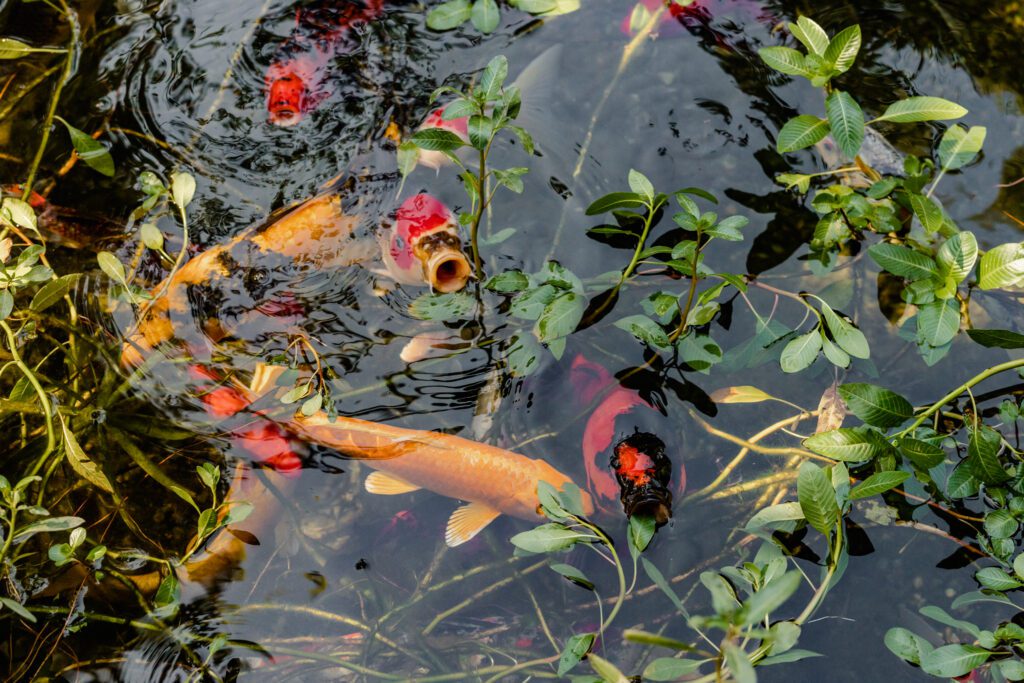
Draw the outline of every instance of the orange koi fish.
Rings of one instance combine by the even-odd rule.
[[[374,231],[367,216],[360,214],[359,199],[346,201],[341,194],[333,193],[313,198],[287,212],[284,216],[245,232],[194,257],[152,291],[157,298],[141,307],[137,327],[125,342],[122,353],[122,364],[136,367],[154,347],[173,340],[218,342],[231,334],[231,326],[259,314],[264,320],[301,312],[288,293],[291,285],[318,270],[352,265],[366,261],[371,254],[357,233]],[[389,276],[402,283],[425,283],[442,292],[457,291],[466,285],[471,271],[468,260],[462,252],[455,217],[438,200],[423,194],[408,198],[396,212],[394,224],[384,226],[385,264]],[[342,189],[352,189],[354,181],[351,177]]]
[[[296,125],[327,96],[324,84],[328,76],[333,58],[348,47],[351,32],[358,25],[372,21],[383,13],[383,0],[350,0],[315,13],[298,11],[296,17],[297,29],[278,51],[278,56],[268,68],[265,77],[269,123],[283,127]]]
[[[295,417],[289,426],[302,438],[332,448],[347,456],[360,459],[377,471],[369,475],[365,484],[367,492],[385,495],[401,494],[423,488],[450,498],[467,501],[452,514],[446,527],[445,540],[448,546],[455,547],[470,540],[502,513],[530,521],[542,521],[536,487],[542,480],[560,490],[572,480],[543,460],[529,458],[497,447],[445,434],[412,430],[340,416],[332,423],[323,412],[310,417]],[[581,492],[584,513],[593,514],[593,503],[587,492]]]

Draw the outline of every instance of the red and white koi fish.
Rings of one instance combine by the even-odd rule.
[[[279,55],[268,68],[265,77],[269,123],[280,126],[295,126],[328,95],[325,85],[334,56],[348,47],[351,33],[356,26],[373,21],[383,13],[383,0],[346,0],[315,13],[298,10],[296,18],[297,26],[293,36],[286,41],[278,51]]]

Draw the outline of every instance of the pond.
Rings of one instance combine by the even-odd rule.
[[[0,208],[0,395],[4,673],[10,681],[453,680],[837,680],[1024,680],[1020,541],[1024,480],[1019,439],[1023,196],[1024,88],[1013,59],[1024,33],[1024,8],[1016,2],[657,0],[289,1],[0,0],[0,170],[4,200]]]

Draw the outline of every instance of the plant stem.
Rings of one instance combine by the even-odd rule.
[[[477,193],[479,197],[479,205],[473,219],[470,236],[475,275],[478,281],[482,278],[482,264],[479,253],[478,240],[479,225],[481,221],[488,202],[485,189],[487,152],[490,146],[488,143],[487,149],[479,150],[479,167],[477,181]]]
[[[700,243],[702,234],[700,225],[698,222],[694,253],[691,269],[691,279],[687,299],[685,306],[681,311],[681,316],[680,323],[674,332],[670,335],[669,340],[673,342],[680,337],[687,327],[687,321],[692,305],[699,277],[697,272],[699,258],[701,251],[701,245]]]
[[[978,374],[944,396],[919,415],[917,419],[906,428],[891,438],[895,439],[901,438],[911,433],[932,415],[958,396],[988,378],[1005,371],[1024,367],[1024,359],[1018,359],[993,366]]]
[[[56,445],[56,439],[53,424],[53,418],[52,407],[48,396],[42,387],[37,377],[24,361],[18,351],[16,339],[13,331],[5,321],[0,320],[0,327],[6,334],[11,354],[15,364],[32,386],[39,399],[45,418],[47,437],[47,445],[45,450],[31,470],[29,475],[36,475],[44,462],[53,451]]]

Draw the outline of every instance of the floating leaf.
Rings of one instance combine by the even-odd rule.
[[[779,132],[777,143],[777,152],[784,153],[800,150],[815,144],[823,139],[829,132],[829,121],[810,115],[800,115],[787,121]]]
[[[412,316],[424,320],[452,320],[463,319],[473,311],[476,305],[476,300],[466,292],[453,292],[441,294],[424,293],[412,301],[409,305],[409,311]]]
[[[510,539],[513,545],[529,552],[538,553],[552,552],[569,548],[580,542],[590,542],[596,538],[591,534],[586,534],[570,529],[559,523],[549,523],[537,527],[531,530],[517,534]]]
[[[615,322],[615,326],[628,332],[643,343],[660,348],[666,348],[670,346],[668,335],[657,322],[643,315],[638,314],[625,317]]]
[[[839,391],[849,410],[864,422],[873,426],[884,428],[898,427],[913,415],[913,406],[903,397],[890,390],[872,384],[860,383],[850,383],[839,386]]]
[[[1007,481],[1010,476],[999,459],[1002,440],[1001,434],[987,425],[981,425],[975,429],[971,429],[968,444],[968,456],[972,471],[983,483],[994,485]]]
[[[517,270],[508,270],[490,278],[486,283],[485,288],[500,293],[510,293],[522,291],[528,288],[529,284],[529,280],[525,274]]]
[[[969,673],[986,662],[989,658],[991,653],[985,649],[972,645],[955,644],[939,647],[929,652],[921,658],[921,667],[925,672],[937,677],[948,678],[962,676]]]
[[[910,477],[910,473],[901,471],[883,471],[871,475],[858,485],[852,489],[849,496],[851,500],[856,500],[870,497],[889,490],[900,485]]]
[[[442,31],[453,29],[471,18],[472,8],[470,0],[450,0],[430,10],[427,15],[426,24],[431,30]]]
[[[471,10],[470,18],[474,26],[483,33],[487,34],[493,32],[498,26],[500,16],[498,7],[495,0],[475,0]]]
[[[802,574],[797,571],[790,571],[769,581],[743,603],[741,610],[742,625],[749,626],[760,623],[788,600],[800,586],[802,581]]]
[[[32,53],[42,51],[52,51],[50,50],[38,50],[21,41],[11,38],[0,38],[0,59],[6,60],[19,58]]]
[[[642,679],[652,681],[673,681],[698,671],[700,667],[706,660],[692,660],[663,657],[654,660],[643,670]]]
[[[538,339],[542,342],[549,342],[567,336],[575,330],[582,318],[585,309],[584,298],[575,292],[569,291],[558,296],[546,305],[535,326],[534,331]]]
[[[735,386],[721,388],[715,391],[711,395],[711,399],[717,403],[729,404],[738,403],[756,403],[773,399],[771,395],[753,386]]]
[[[865,359],[870,358],[870,349],[866,338],[862,332],[850,322],[836,314],[828,304],[822,301],[821,308],[824,320],[835,341],[843,351],[856,358]]]
[[[805,517],[799,503],[793,502],[788,503],[779,503],[765,508],[757,512],[748,522],[745,527],[747,529],[756,529],[775,524],[779,522],[803,520]]]
[[[898,441],[897,445],[901,453],[906,457],[916,466],[922,469],[927,470],[937,466],[945,460],[945,453],[942,448],[927,442],[912,438],[904,437]]]
[[[864,428],[841,428],[819,433],[804,440],[803,445],[810,450],[821,455],[844,462],[863,462],[888,453],[890,449],[889,445],[879,433],[873,430]]]
[[[53,533],[70,530],[78,527],[85,523],[85,520],[79,517],[71,516],[61,516],[57,517],[49,517],[18,528],[12,542],[16,544],[22,543],[38,533]]]
[[[72,274],[51,281],[39,289],[34,296],[30,304],[30,309],[35,312],[41,312],[52,306],[63,298],[67,293],[71,284],[78,278],[78,274]],[[0,315],[0,319],[6,316]]]
[[[579,662],[589,651],[593,644],[596,634],[592,633],[576,634],[568,639],[559,660],[557,672],[559,676],[563,676],[576,666]]]
[[[920,665],[922,657],[933,650],[933,646],[927,640],[904,628],[897,627],[889,629],[886,634],[884,640],[886,647],[897,656],[913,664]]]
[[[115,172],[115,166],[112,158],[106,147],[84,132],[76,128],[60,117],[56,117],[68,130],[72,144],[77,154],[87,165],[105,176],[112,177]]]

